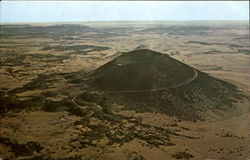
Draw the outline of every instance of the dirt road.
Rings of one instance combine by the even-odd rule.
[[[79,105],[79,104],[75,102],[75,98],[76,99],[78,95],[77,95],[75,96],[71,99],[71,100],[74,105],[82,109],[88,109],[88,107]],[[87,111],[91,112],[89,114],[85,116],[85,118],[88,117],[92,116],[94,113],[94,111],[90,110]],[[79,95],[80,95],[80,94],[79,93]]]

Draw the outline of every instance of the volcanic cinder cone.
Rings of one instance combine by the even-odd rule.
[[[87,83],[91,91],[102,93],[110,100],[115,103],[123,104],[126,108],[141,111],[159,112],[185,119],[191,120],[202,119],[205,112],[209,111],[216,112],[217,110],[221,110],[225,111],[234,108],[234,102],[242,98],[241,94],[234,85],[228,83],[212,77],[185,64],[167,55],[157,52],[145,49],[125,53],[93,71],[89,73]]]

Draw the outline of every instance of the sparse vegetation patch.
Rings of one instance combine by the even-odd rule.
[[[188,160],[194,157],[193,155],[187,152],[177,152],[171,156],[177,159],[184,159]]]

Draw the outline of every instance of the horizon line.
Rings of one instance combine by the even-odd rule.
[[[22,21],[18,22],[0,22],[0,24],[9,24],[16,23],[14,24],[19,23],[21,24],[26,23],[39,23],[37,24],[46,23],[80,23],[97,22],[198,22],[219,21],[229,22],[232,21],[248,21],[249,23],[249,19],[234,19],[236,20],[229,19],[231,20],[222,19],[220,20],[217,19],[213,20],[96,20],[80,21],[59,21],[51,22],[53,21],[41,22],[36,21],[30,22],[20,22]]]

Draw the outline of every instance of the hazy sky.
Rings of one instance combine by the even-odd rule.
[[[38,1],[8,1],[2,1],[0,4],[0,22],[54,22],[77,21],[93,21],[136,20],[249,20],[249,3],[246,1],[207,1],[188,1],[156,1],[152,2],[148,1],[121,1],[123,2],[115,1],[107,1],[103,2],[93,1],[75,1],[71,2],[67,1],[44,1],[46,2]]]

